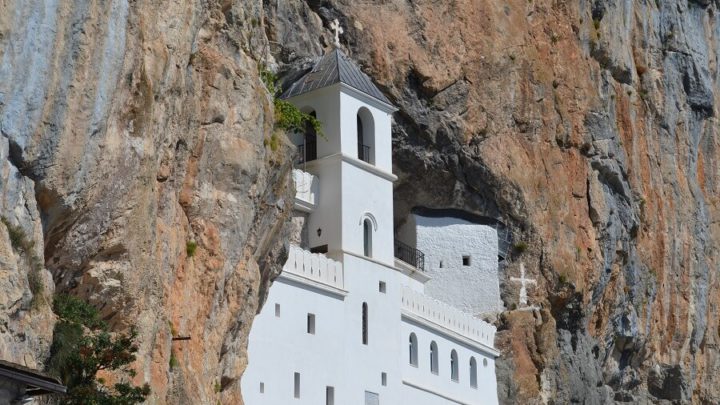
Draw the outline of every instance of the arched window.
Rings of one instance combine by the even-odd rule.
[[[430,347],[430,368],[432,373],[437,375],[438,373],[438,349],[437,345],[435,341],[432,341]]]
[[[317,159],[317,134],[315,130],[310,123],[306,123],[306,127],[303,136],[303,144],[299,148],[299,155],[300,163],[315,160]],[[307,113],[313,117],[316,117],[316,113],[314,110]]]
[[[372,224],[371,220],[366,218],[363,222],[363,234],[364,254],[367,258],[372,256]]]
[[[472,388],[477,388],[477,363],[475,358],[471,356],[470,363],[470,368],[469,372],[470,376],[470,384]]]
[[[362,305],[362,343],[365,345],[369,344],[368,343],[368,307],[367,303],[364,302]]]
[[[412,332],[409,337],[409,363],[414,366],[418,367],[418,344],[416,335]]]
[[[459,380],[459,369],[457,351],[453,350],[452,349],[450,358],[451,374],[451,379],[456,382]]]
[[[362,160],[368,163],[374,163],[374,155],[375,151],[373,150],[375,137],[374,136],[374,123],[372,113],[367,108],[363,107],[358,112],[356,119],[358,148],[358,159]]]

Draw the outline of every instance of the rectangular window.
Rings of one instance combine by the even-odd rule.
[[[307,333],[310,334],[315,334],[315,315],[308,312],[307,317]]]
[[[368,308],[367,303],[363,303],[362,306],[362,343],[365,345],[369,344],[368,343]]]
[[[280,317],[280,304],[276,303],[275,306],[275,315],[276,317]]]
[[[260,382],[260,393],[264,393],[264,383],[262,382]]]
[[[381,374],[381,382],[382,386],[387,386],[387,373],[383,372]]]
[[[469,266],[471,265],[471,261],[470,256],[463,256],[462,258],[463,266]]]
[[[379,292],[382,293],[386,293],[386,283],[382,281],[380,281],[379,284]]]
[[[326,389],[326,405],[333,405],[335,404],[334,399],[334,387],[330,386],[327,386]]]
[[[300,373],[296,372],[294,374],[294,398],[300,398]]]

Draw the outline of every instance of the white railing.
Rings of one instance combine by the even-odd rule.
[[[494,340],[496,327],[459,310],[449,305],[434,299],[407,287],[403,287],[402,294],[402,309],[409,313],[424,319],[491,348],[494,348]]]
[[[290,250],[287,262],[283,268],[283,272],[287,272],[302,276],[308,279],[328,285],[342,290],[344,285],[343,268],[342,263],[329,258],[325,255],[312,253],[297,246],[290,245]]]
[[[319,185],[317,177],[300,169],[293,169],[292,174],[296,189],[296,203],[300,203],[305,209],[314,209],[317,199]]]

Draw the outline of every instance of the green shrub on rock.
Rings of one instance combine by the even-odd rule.
[[[138,334],[133,330],[128,334],[113,334],[108,331],[107,324],[100,319],[98,311],[86,302],[76,297],[68,295],[57,295],[53,303],[53,310],[59,318],[54,330],[49,367],[51,373],[57,375],[68,388],[68,394],[59,399],[61,405],[98,405],[102,404],[117,405],[129,405],[144,402],[150,393],[150,387],[146,384],[142,386],[135,386],[127,382],[119,382],[110,387],[96,375],[101,371],[118,371],[131,378],[137,374],[128,366],[136,359],[135,354],[138,349],[134,342]]]

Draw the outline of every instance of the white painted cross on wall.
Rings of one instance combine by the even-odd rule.
[[[334,31],[334,44],[337,48],[338,47],[340,46],[339,35],[345,32],[344,31],[343,29],[340,25],[338,20],[334,19],[329,25],[330,29]]]
[[[520,278],[515,277],[511,277],[510,280],[515,282],[519,282],[521,286],[519,294],[519,302],[520,306],[527,306],[528,302],[527,285],[531,284],[536,286],[537,282],[533,279],[529,279],[525,277],[525,272],[524,263],[520,262]]]

